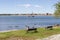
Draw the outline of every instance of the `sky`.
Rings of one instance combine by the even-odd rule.
[[[18,14],[25,13],[33,13],[31,12],[36,13],[54,13],[55,9],[54,3],[55,5],[58,1],[59,3],[59,0],[0,0],[0,14],[4,13],[2,14],[6,13],[4,14],[11,14],[20,13]]]

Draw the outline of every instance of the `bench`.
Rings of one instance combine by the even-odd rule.
[[[29,26],[27,26],[27,34],[30,30],[31,31],[37,32],[37,28],[31,27],[33,28],[29,28]]]
[[[53,28],[53,26],[48,26],[44,29],[48,29],[52,30]]]

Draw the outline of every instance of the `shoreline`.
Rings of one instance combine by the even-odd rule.
[[[28,17],[33,16],[31,17],[38,16],[55,16],[53,15],[0,15],[1,16],[26,16]]]
[[[51,38],[52,40],[52,37],[49,37],[52,35],[60,34],[60,28],[56,27],[58,28],[54,28],[53,30],[45,30],[45,28],[38,28],[38,32],[37,33],[33,32],[30,32],[26,34],[26,30],[14,30],[2,31],[0,34],[0,40],[9,40],[12,39],[10,40],[16,39],[20,40],[21,39],[26,40],[24,39],[34,40],[45,40],[46,38],[46,40],[50,39]],[[55,40],[55,37],[53,36],[54,38]],[[3,32],[5,33],[2,33]],[[33,33],[33,34],[32,35],[32,33]],[[60,37],[60,36],[59,35],[59,37]],[[30,38],[31,39],[29,39],[29,38]],[[35,39],[35,38],[36,38],[37,39]],[[48,38],[49,39],[47,39],[47,38]]]
[[[52,15],[48,14],[50,15],[42,14],[0,14],[0,16],[54,16],[54,14],[50,14]]]
[[[10,30],[0,31],[0,33],[8,32],[13,31],[18,31],[16,29],[14,30]]]

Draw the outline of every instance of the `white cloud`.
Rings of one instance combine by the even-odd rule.
[[[30,7],[41,8],[43,6],[38,5],[26,4],[20,4],[17,6],[22,7]]]
[[[23,6],[27,7],[31,7],[31,4],[24,4]]]
[[[34,7],[38,8],[42,7],[39,5],[34,5]]]
[[[31,4],[20,4],[17,6],[26,7],[31,7]]]

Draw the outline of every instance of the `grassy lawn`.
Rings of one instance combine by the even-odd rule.
[[[60,34],[60,27],[56,28],[53,28],[53,30],[47,30],[44,28],[38,28],[37,32],[38,31],[37,33],[32,32],[26,33],[26,30],[20,30],[7,32],[1,33],[0,31],[0,40],[7,39],[11,37],[21,37],[25,38],[23,37],[30,38],[35,38],[33,39],[38,38],[42,38],[50,36],[56,34]]]

